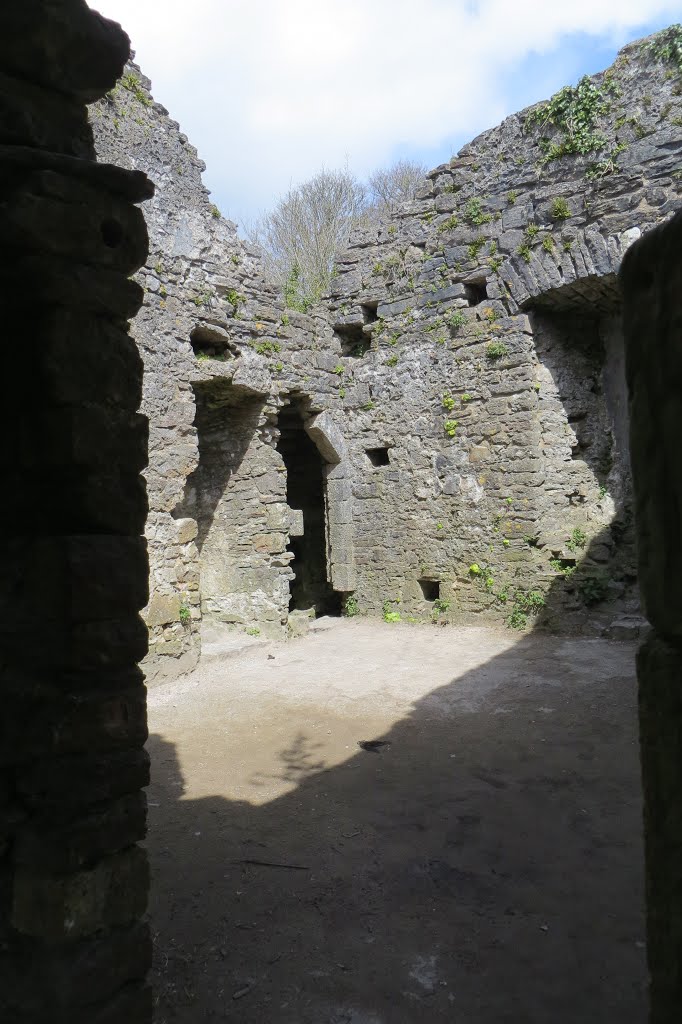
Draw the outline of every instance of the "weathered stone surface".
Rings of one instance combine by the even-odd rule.
[[[680,334],[682,315],[682,261],[680,254],[682,219],[679,213],[673,220],[639,240],[625,256],[621,277],[625,299],[624,318],[631,432],[630,437],[639,555],[639,575],[644,609],[654,629],[640,649],[638,657],[641,757],[644,794],[648,952],[651,981],[651,1024],[670,1024],[677,1019],[682,999],[682,618],[677,587],[682,539],[682,463],[678,441],[682,424]]]
[[[115,929],[105,936],[94,940],[71,941],[66,948],[49,947],[40,966],[40,985],[35,985],[36,977],[32,978],[20,962],[14,961],[6,977],[1,975],[6,1003],[16,1013],[12,1020],[50,1021],[72,1019],[82,1020],[81,1013],[86,1006],[91,1014],[97,1012],[96,1004],[112,997],[120,989],[139,977],[140,966],[151,965],[151,939],[148,925],[140,923],[132,928]],[[52,1002],[47,1008],[44,1001],[44,990],[52,992]],[[74,1018],[67,1018],[68,1012],[74,1013]]]
[[[638,655],[641,749],[645,809],[645,843],[646,855],[648,958],[651,975],[651,1024],[672,1024],[678,1014],[682,992],[682,788],[682,650],[654,634],[643,645]]]
[[[140,848],[134,847],[124,852],[100,861],[93,869],[63,876],[48,877],[37,875],[21,867],[17,868],[12,914],[12,924],[20,933],[56,943],[66,938],[75,939],[90,935],[104,928],[113,928],[133,923],[145,910],[148,881],[148,867],[145,853]]]
[[[101,96],[114,85],[129,54],[129,39],[119,25],[90,10],[82,0],[45,4],[40,0],[26,0],[19,9],[4,12],[1,21],[5,43],[0,54],[0,67],[19,78],[26,77],[26,69],[31,68],[33,80],[50,90],[75,96],[82,102],[90,102]]]
[[[104,807],[91,809],[87,815],[68,821],[46,824],[38,821],[32,829],[29,825],[23,829],[15,847],[16,862],[34,871],[64,874],[78,871],[104,857],[131,846],[144,838],[146,831],[146,798],[142,792],[135,792],[108,802]]]
[[[644,608],[648,619],[664,637],[682,639],[682,603],[679,599],[678,581],[682,573],[682,458],[678,441],[682,414],[682,351],[680,347],[680,320],[679,297],[682,292],[682,262],[678,257],[682,236],[682,218],[679,214],[669,225],[641,240],[625,257],[622,278],[625,293],[637,293],[637,302],[628,302],[626,340],[627,371],[632,429],[630,450],[633,472],[638,482],[636,490],[636,515],[638,531],[638,568]]]
[[[126,79],[93,110],[92,126],[102,158],[143,169],[163,183],[147,212],[152,252],[140,280],[147,291],[133,328],[146,368],[144,410],[150,416],[149,521],[152,602],[146,612],[153,660],[198,650],[199,613],[253,628],[278,622],[285,629],[296,566],[288,526],[286,470],[277,452],[280,411],[295,396],[303,397],[308,430],[325,462],[326,575],[341,595],[352,589],[363,611],[377,615],[388,598],[417,618],[432,614],[417,585],[423,564],[439,582],[467,596],[444,616],[508,618],[510,607],[471,578],[469,565],[484,564],[495,581],[493,594],[553,587],[552,626],[600,631],[636,606],[632,517],[616,271],[629,244],[665,216],[678,191],[665,160],[680,138],[674,81],[641,44],[631,44],[608,73],[615,99],[600,125],[607,151],[620,146],[621,154],[590,172],[602,153],[544,162],[538,132],[525,127],[526,111],[472,141],[456,158],[431,173],[420,198],[374,229],[360,231],[340,259],[331,297],[308,316],[284,308],[264,278],[257,256],[210,204],[196,153],[151,97],[149,81],[131,64]],[[157,621],[155,592],[198,609],[185,626]],[[585,598],[596,566],[615,584],[602,587],[603,622]],[[176,520],[198,522],[196,544],[178,545]],[[575,556],[585,567],[562,579],[555,561]],[[386,448],[390,464],[374,466],[366,452]],[[348,341],[354,329],[363,342],[359,349]],[[183,169],[169,180],[167,166]],[[636,107],[639,127],[627,118]]]
[[[149,962],[146,928],[137,923],[146,907],[147,874],[145,853],[134,845],[145,833],[145,800],[140,790],[147,780],[145,692],[136,662],[147,650],[146,630],[137,613],[147,601],[147,560],[142,536],[147,502],[139,471],[146,463],[147,422],[138,413],[143,365],[125,324],[138,310],[144,293],[126,277],[146,259],[147,235],[143,215],[131,203],[150,196],[154,188],[143,173],[96,165],[84,102],[102,95],[116,80],[128,55],[127,36],[78,0],[29,0],[21,5],[4,5],[0,17],[0,237],[8,254],[0,284],[6,378],[12,382],[5,401],[6,435],[2,458],[6,499],[2,512],[3,560],[0,752],[0,1017],[15,1024],[73,1024],[149,1022],[152,1009],[143,983]]]
[[[34,762],[24,768],[17,781],[17,787],[25,804],[46,820],[64,820],[83,808],[135,792],[149,783],[149,756],[144,749],[134,748],[120,752],[78,755]]]
[[[147,608],[145,617],[148,626],[151,628],[173,622],[179,621],[180,616],[181,598],[177,593],[165,595],[157,591],[153,596]]]

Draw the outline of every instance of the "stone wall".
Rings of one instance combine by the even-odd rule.
[[[682,606],[677,592],[682,560],[682,468],[678,437],[682,420],[682,356],[679,337],[682,314],[682,215],[678,217],[637,244],[625,260],[621,274],[625,303],[624,318],[631,419],[632,457],[639,552],[639,574],[644,610],[654,630],[639,650],[638,663],[641,749],[644,796],[649,968],[651,975],[651,1024],[671,1024],[678,1020],[682,998]]]
[[[637,602],[617,271],[627,246],[679,206],[682,110],[680,69],[661,60],[657,37],[627,46],[609,71],[582,82],[572,97],[592,96],[593,128],[583,152],[571,152],[572,140],[552,101],[510,117],[429,174],[422,193],[379,228],[359,235],[339,263],[330,306],[336,349],[344,365],[344,427],[354,454],[355,542],[360,606],[376,615],[388,598],[392,608],[420,617],[429,611],[418,578],[438,579],[448,618],[509,617],[518,624],[556,581],[540,619],[552,628],[622,636],[637,630]],[[369,471],[363,451],[379,444],[388,445],[390,464]],[[368,352],[341,356],[352,331],[371,340]]]
[[[145,983],[152,945],[144,916],[147,894],[147,856],[137,843],[145,834],[147,768],[145,687],[137,662],[146,652],[147,636],[139,611],[147,602],[146,499],[141,470],[146,465],[147,421],[139,412],[143,367],[126,322],[139,310],[143,292],[127,278],[147,257],[147,232],[138,202],[152,194],[145,175],[95,163],[85,104],[110,90],[129,55],[128,39],[120,28],[90,11],[81,0],[27,1],[3,8],[0,59],[0,244],[6,256],[0,286],[5,368],[2,531],[0,781],[0,1019],[15,1024],[141,1024],[151,1019],[151,995]]]
[[[440,621],[505,620],[522,627],[532,612],[550,628],[623,637],[639,630],[617,273],[626,248],[679,205],[682,107],[678,69],[662,60],[655,37],[626,47],[610,70],[582,82],[577,93],[594,118],[590,136],[576,153],[554,105],[541,105],[509,118],[428,175],[420,196],[378,227],[358,234],[339,262],[331,297],[308,316],[285,308],[261,273],[259,260],[213,205],[201,182],[202,164],[178,126],[152,98],[148,81],[132,63],[117,88],[95,108],[92,120],[99,156],[145,170],[158,186],[149,208],[150,257],[139,277],[146,301],[132,328],[145,363],[144,411],[150,416],[149,521],[152,595],[145,616],[151,631],[148,677],[185,670],[198,658],[201,614],[252,632],[286,635],[301,513],[286,503],[285,467],[278,451],[278,411],[292,402],[301,404],[325,464],[326,574],[341,601],[367,614],[389,614]]]
[[[150,629],[150,656],[145,665],[149,680],[184,671],[196,663],[199,652],[199,623],[202,613],[245,629],[280,636],[286,631],[289,603],[290,556],[286,553],[289,524],[282,459],[277,452],[277,412],[292,392],[306,394],[310,416],[337,403],[336,379],[324,361],[318,367],[313,352],[324,347],[321,336],[328,328],[321,314],[312,318],[286,309],[262,274],[257,256],[238,238],[235,226],[221,216],[200,179],[204,166],[165,109],[150,96],[150,82],[130,63],[120,83],[93,111],[91,119],[99,156],[128,167],[143,168],[157,185],[154,200],[145,207],[150,236],[150,256],[138,279],[145,291],[145,303],[132,328],[146,367],[143,407],[150,420],[150,460],[147,475],[150,509],[147,532],[150,544],[151,594],[145,617]]]

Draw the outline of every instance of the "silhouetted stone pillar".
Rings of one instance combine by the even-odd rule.
[[[145,914],[148,885],[146,855],[136,844],[145,834],[147,768],[145,687],[137,663],[146,651],[146,630],[138,614],[147,601],[146,498],[141,472],[147,459],[147,420],[138,414],[143,366],[126,324],[141,305],[142,290],[127,278],[147,257],[147,232],[137,202],[153,194],[146,176],[95,163],[85,105],[112,88],[129,54],[129,42],[122,29],[89,10],[82,0],[26,0],[4,6],[0,18],[0,319],[3,369],[0,517],[3,552],[0,591],[0,958],[0,1017],[3,1021],[60,1024],[141,1024],[151,1019],[151,1001],[145,979],[151,955]]]
[[[651,976],[651,1024],[674,1024],[682,1014],[682,596],[682,232],[682,213],[670,222],[648,234],[628,252],[621,271],[631,425],[631,453],[635,495],[639,558],[639,579],[644,609],[654,629],[638,654],[641,751],[644,794],[649,968]]]

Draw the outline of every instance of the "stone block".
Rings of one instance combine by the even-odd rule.
[[[283,552],[286,546],[284,534],[271,532],[271,533],[256,534],[253,539],[253,545],[255,550],[261,553],[268,553],[275,554]]]
[[[14,45],[3,47],[2,61],[3,69],[17,75],[19,79],[29,78],[49,91],[72,96],[82,102],[90,102],[104,95],[115,85],[129,56],[129,39],[121,27],[89,9],[85,4],[73,3],[44,6],[31,2],[14,12],[11,21],[7,19],[6,30]]]
[[[340,463],[346,453],[346,446],[342,430],[328,411],[317,415],[305,423],[305,430],[309,437],[313,440],[325,461],[329,463]]]
[[[146,541],[142,538],[95,535],[70,537],[18,538],[8,547],[6,570],[0,589],[0,606],[6,625],[36,621],[44,625],[50,622],[91,622],[138,610],[146,605],[148,598]]]
[[[103,403],[135,411],[139,406],[142,395],[143,363],[135,343],[126,331],[102,318],[84,314],[81,310],[56,307],[40,313],[36,326],[42,337],[41,347],[36,356],[36,363],[46,397],[51,397],[55,404]]]
[[[299,537],[304,536],[304,520],[302,510],[290,508],[288,511],[288,532],[290,537]]]
[[[151,939],[147,923],[140,923],[127,927],[114,929],[101,937],[67,942],[62,945],[34,947],[34,955],[32,964],[14,958],[7,966],[6,972],[0,971],[4,1007],[11,1015],[12,1022],[26,1021],[46,1023],[82,1021],[84,1011],[92,1016],[84,1018],[90,1023],[99,1003],[113,996],[115,1005],[118,1001],[115,995],[122,988],[142,979],[151,965]]]
[[[88,158],[92,149],[87,115],[82,105],[61,94],[53,93],[39,87],[25,78],[18,79],[0,72],[0,144],[50,150],[54,153],[62,153],[82,158]]]
[[[60,694],[39,689],[31,693],[23,693],[13,696],[12,715],[0,720],[0,763],[22,763],[52,755],[83,754],[96,750],[102,753],[142,746],[147,739],[146,700],[144,687],[138,686],[132,689],[103,693]]]
[[[312,619],[306,611],[299,610],[295,610],[289,613],[287,625],[288,635],[292,638],[296,638],[304,636],[308,633]]]
[[[486,443],[475,445],[469,450],[469,461],[473,464],[477,464],[489,460],[491,456],[491,451],[490,446]]]
[[[137,846],[100,861],[94,868],[63,877],[53,877],[41,875],[22,867],[18,868],[14,878],[11,924],[21,934],[41,939],[49,943],[81,938],[105,929],[127,925],[141,917],[146,908],[149,876],[146,853]]]
[[[72,817],[84,808],[135,792],[149,783],[149,755],[145,749],[131,749],[107,754],[85,754],[38,760],[25,765],[17,772],[15,785],[24,806],[45,821],[62,821]]]
[[[0,244],[20,254],[24,250],[35,250],[43,256],[50,254],[56,261],[83,263],[117,271],[126,277],[144,264],[148,247],[147,231],[142,212],[136,207],[124,200],[80,182],[75,182],[50,170],[36,172],[31,181],[34,192],[25,191],[13,197],[13,203],[0,206]]]
[[[145,837],[146,829],[146,797],[139,791],[121,797],[91,810],[88,814],[58,823],[34,819],[18,828],[14,844],[15,863],[39,873],[69,874],[132,845]]]
[[[78,473],[69,472],[66,468],[53,467],[34,472],[27,481],[25,471],[14,469],[5,474],[5,486],[15,500],[0,507],[0,530],[5,534],[39,535],[44,529],[46,507],[52,508],[50,533],[58,535],[68,533],[143,534],[148,505],[145,480],[136,473],[127,473],[117,469]]]
[[[327,499],[330,504],[338,502],[351,500],[352,494],[352,489],[350,476],[343,475],[337,477],[327,476],[326,487]]]
[[[34,301],[34,281],[40,279],[42,298],[46,305],[63,305],[121,321],[133,318],[142,305],[144,293],[140,285],[119,273],[103,267],[91,267],[80,265],[62,265],[39,251],[23,254],[8,266],[4,283],[17,300]]]
[[[666,642],[654,633],[641,646],[637,659],[639,687],[640,739],[644,794],[645,852],[646,856],[648,956],[651,974],[652,1020],[659,1024],[669,1024],[679,1012],[682,989],[682,812],[682,683],[682,648]]]
[[[155,592],[151,597],[150,603],[144,614],[144,619],[150,628],[168,623],[180,621],[180,609],[182,602],[180,594],[166,594]]]
[[[350,561],[346,562],[341,562],[333,559],[331,563],[331,581],[333,586],[336,591],[343,592],[353,591],[357,585],[357,574],[354,566]]]

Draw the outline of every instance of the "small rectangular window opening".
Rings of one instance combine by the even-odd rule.
[[[433,602],[440,598],[440,582],[436,580],[422,578],[418,580],[423,596],[426,601]]]
[[[372,466],[379,467],[389,465],[390,462],[388,448],[386,447],[377,447],[377,448],[366,449],[366,454]]]

